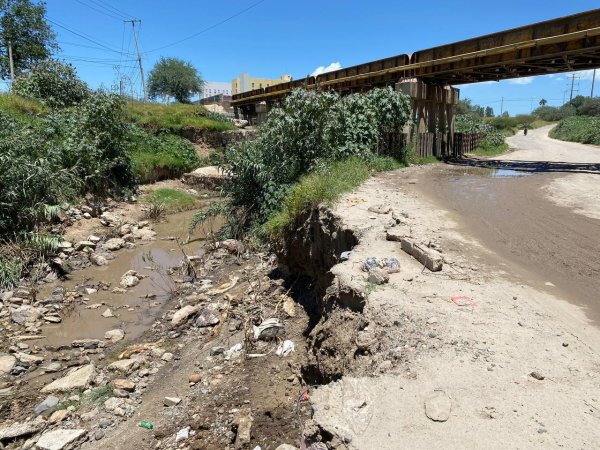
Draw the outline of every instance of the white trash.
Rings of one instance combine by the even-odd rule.
[[[278,356],[285,357],[287,356],[294,351],[295,351],[295,344],[290,340],[286,340],[279,344],[279,345],[276,351],[276,355]]]

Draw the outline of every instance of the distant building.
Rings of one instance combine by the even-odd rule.
[[[201,98],[204,99],[218,95],[231,96],[231,85],[226,82],[205,82],[203,89],[201,93]]]
[[[233,95],[261,88],[265,88],[274,85],[291,81],[293,76],[285,74],[278,79],[255,78],[246,73],[242,73],[239,77],[232,80],[231,85],[231,95]]]

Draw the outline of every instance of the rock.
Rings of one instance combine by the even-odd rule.
[[[11,317],[12,321],[18,324],[22,325],[28,322],[33,322],[41,317],[41,312],[36,308],[30,305],[23,305],[18,308],[12,312]]]
[[[102,224],[109,227],[116,227],[121,225],[122,221],[121,217],[115,214],[108,211],[106,211],[101,214],[100,219]]]
[[[122,398],[112,397],[110,398],[104,402],[104,406],[107,410],[112,412],[119,408],[124,404],[124,400]]]
[[[55,257],[50,260],[50,264],[60,272],[64,274],[68,274],[71,273],[72,269],[68,262],[63,259],[59,257]]]
[[[125,224],[121,226],[119,230],[119,233],[122,237],[126,235],[131,234],[132,229],[132,225],[130,224]]]
[[[434,421],[440,422],[444,422],[449,419],[451,408],[451,399],[442,391],[434,391],[425,401],[425,412],[428,418]]]
[[[62,320],[60,316],[48,315],[46,315],[42,318],[46,321],[52,323],[60,323]]]
[[[298,450],[298,448],[288,444],[281,444],[274,450]]]
[[[48,373],[51,373],[59,371],[62,369],[62,365],[58,362],[51,362],[43,366],[41,366],[41,370],[43,370]]]
[[[165,353],[166,351],[163,349],[159,347],[153,347],[151,351],[152,356],[158,358],[162,357]]]
[[[286,314],[290,317],[294,317],[296,315],[295,308],[295,302],[291,297],[287,296],[285,296],[285,298],[283,302],[283,309]]]
[[[114,388],[112,392],[113,397],[120,398],[127,398],[129,397],[129,393],[126,391],[122,389]]]
[[[136,388],[136,384],[133,382],[127,379],[114,379],[112,383],[114,388],[119,389],[121,389],[129,392],[133,392]]]
[[[111,251],[115,251],[120,249],[124,247],[125,245],[125,240],[121,238],[111,238],[104,243],[104,247],[109,250]]]
[[[125,334],[123,330],[119,329],[113,329],[115,330],[110,330],[105,333],[104,338],[113,342],[117,342],[123,339],[124,339]]]
[[[377,285],[381,285],[389,282],[389,275],[385,270],[378,268],[374,268],[369,271],[368,280],[370,282]]]
[[[105,432],[101,429],[97,429],[94,434],[94,439],[96,440],[100,440],[105,436]]]
[[[135,239],[138,239],[144,241],[150,241],[154,240],[157,233],[154,231],[148,228],[140,228],[134,227],[131,234],[133,235]]]
[[[248,126],[249,124],[248,120],[240,119],[233,119],[233,122],[236,127],[242,129]]]
[[[46,425],[44,421],[33,421],[21,423],[15,423],[11,425],[0,428],[0,441],[10,440],[24,436],[30,435],[38,432],[44,429]]]
[[[220,321],[219,317],[209,308],[203,308],[198,315],[195,324],[199,327],[205,327],[217,325]]]
[[[83,429],[56,429],[44,433],[37,442],[37,448],[43,450],[61,450],[71,443],[87,433],[87,431]]]
[[[83,390],[87,388],[95,374],[95,369],[93,364],[89,364],[75,370],[66,376],[58,379],[41,389],[41,393],[50,392],[69,392],[78,389]]]
[[[25,353],[21,352],[19,352],[15,354],[15,356],[19,361],[28,364],[38,364],[42,363],[44,359],[43,357]]]
[[[401,242],[402,239],[406,236],[406,232],[403,230],[399,228],[393,228],[386,230],[386,240],[390,241]]]
[[[176,397],[165,397],[163,402],[164,406],[169,407],[178,405],[181,401],[181,399]]]
[[[177,311],[173,316],[171,322],[172,326],[178,326],[187,321],[189,317],[195,314],[199,310],[198,306],[187,305]]]
[[[89,257],[90,260],[94,265],[99,266],[104,266],[108,264],[107,260],[104,256],[97,253],[92,253]]]
[[[391,207],[383,205],[379,205],[375,206],[368,207],[368,211],[373,212],[377,214],[387,214],[391,212]]]
[[[83,218],[87,220],[91,219],[92,217],[90,213],[86,212],[83,214]]]
[[[202,376],[200,374],[194,373],[195,374],[191,374],[188,378],[188,381],[195,384],[200,382],[202,380]]]
[[[221,346],[215,346],[210,349],[210,356],[214,356],[222,354],[224,354],[225,350],[225,348]]]
[[[59,398],[58,398],[54,396],[50,395],[42,402],[35,407],[34,410],[35,415],[39,415],[51,408],[56,407],[59,403]]]
[[[124,288],[128,288],[136,286],[140,282],[140,278],[137,276],[137,272],[133,270],[129,270],[131,271],[126,272],[121,278],[119,285]]]
[[[100,348],[104,347],[104,343],[100,340],[96,339],[78,339],[80,340],[75,340],[71,342],[71,347],[75,348],[94,349],[101,347]]]
[[[15,357],[11,355],[5,354],[4,355],[0,355],[0,375],[9,374],[14,367],[17,361]]]
[[[101,240],[102,239],[98,236],[94,235],[90,235],[88,238],[88,241],[95,243],[93,244],[98,244]]]
[[[250,410],[240,411],[234,421],[238,426],[236,440],[235,442],[236,448],[243,448],[250,443],[251,437],[251,431],[253,420]]]
[[[60,422],[64,420],[70,415],[70,411],[63,409],[64,410],[59,410],[52,413],[48,420],[49,424],[55,424]]]
[[[96,245],[95,243],[88,240],[86,241],[80,241],[75,244],[74,249],[77,251],[81,251],[87,248],[95,249]]]
[[[174,355],[173,354],[169,352],[166,352],[162,354],[161,359],[162,360],[166,362],[172,361],[174,357]]]
[[[532,378],[533,378],[540,381],[545,379],[544,375],[536,371],[534,371],[529,374]]]
[[[418,244],[407,238],[402,238],[401,245],[402,250],[411,255],[428,269],[433,272],[441,271],[443,267],[443,258],[441,254],[435,250]]]
[[[115,316],[111,309],[109,308],[108,308],[102,313],[102,317],[106,318],[110,318],[115,317]]]
[[[110,364],[107,368],[110,370],[117,371],[125,373],[129,373],[130,371],[134,370],[139,366],[139,362],[134,359],[124,359],[122,360],[116,361]]]

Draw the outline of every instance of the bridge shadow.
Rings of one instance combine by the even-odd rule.
[[[447,159],[446,163],[453,165],[493,169],[501,169],[537,173],[535,172],[579,173],[600,174],[600,162],[596,163],[583,163],[561,162],[539,161],[493,160],[495,159],[482,159],[467,157]]]

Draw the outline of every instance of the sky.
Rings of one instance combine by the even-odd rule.
[[[410,2],[394,0],[323,0],[313,3],[281,0],[47,0],[48,17],[62,49],[58,56],[73,64],[82,78],[93,87],[113,88],[124,78],[126,90],[136,95],[142,94],[131,24],[122,21],[127,18],[141,19],[141,24],[136,24],[144,69],[148,72],[161,56],[183,58],[197,67],[206,81],[230,81],[244,71],[255,77],[276,78],[287,72],[295,78],[405,53],[409,54],[422,49],[596,8],[600,5],[594,0],[559,1],[555,0],[452,1],[430,0],[426,2]],[[571,86],[569,74],[556,75],[460,86],[462,98],[468,97],[476,104],[493,107],[497,115],[503,109],[511,114],[528,113],[544,98],[552,105],[560,105],[569,98]],[[590,96],[592,72],[577,73],[573,93]]]

